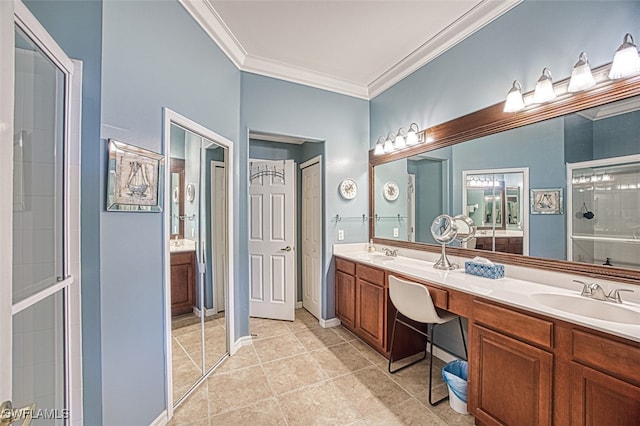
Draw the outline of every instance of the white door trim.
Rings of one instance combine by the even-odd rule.
[[[164,106],[163,110],[164,118],[164,126],[163,139],[165,163],[170,159],[169,142],[171,124],[173,123],[218,144],[226,149],[227,187],[227,208],[228,216],[227,220],[228,236],[228,275],[226,297],[226,322],[227,332],[226,350],[233,354],[235,346],[234,290],[234,234],[233,230],[234,218],[233,187],[234,168],[233,164],[234,152],[233,142],[221,135],[179,114]],[[171,312],[170,303],[171,297],[170,288],[167,284],[170,273],[170,257],[169,242],[170,229],[169,210],[165,209],[162,241],[164,249],[165,324],[165,354],[166,372],[167,418],[171,419],[173,415],[173,387],[171,358],[172,354],[171,341]],[[167,168],[165,164],[164,182],[165,200],[171,200],[170,187],[170,173],[165,172]]]
[[[212,256],[224,247],[220,246],[225,242],[215,238],[216,234],[213,217],[216,207],[219,207],[215,201],[213,196],[211,196],[211,204],[212,226],[210,226],[210,235],[212,243],[211,253],[212,257],[212,264],[216,265],[215,260]],[[212,315],[226,309],[224,303],[225,286],[220,286],[216,285],[213,294],[213,306],[210,314],[207,311],[206,315]],[[226,169],[225,163],[220,161],[210,161],[209,166],[211,172],[210,175],[210,189],[213,190],[218,182],[215,172],[216,167],[220,167]],[[212,272],[212,279],[215,283],[215,268]]]
[[[315,247],[320,256],[320,272],[322,275],[322,271],[324,263],[324,249],[323,251],[324,243],[323,235],[324,225],[324,204],[321,200],[320,223],[320,237],[319,246]],[[322,155],[318,155],[305,162],[300,165],[300,170],[302,170],[313,165],[318,164],[320,168],[320,174],[319,191],[322,198],[324,183],[322,178],[323,168]],[[321,275],[320,280],[320,284],[318,288],[318,294],[316,294],[319,301],[319,316],[318,320],[322,321],[324,309],[324,305],[322,296],[323,280]],[[303,301],[304,303],[304,280],[302,285],[303,291]],[[302,253],[302,247],[300,247],[300,253]],[[304,279],[304,270],[302,277]],[[304,230],[301,231],[304,235]],[[304,227],[304,220],[303,222],[302,221]],[[304,187],[302,189],[304,192]]]

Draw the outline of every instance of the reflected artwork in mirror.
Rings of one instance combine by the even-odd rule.
[[[607,194],[600,193],[596,199],[577,197],[575,187],[571,195],[572,178],[576,184],[586,172],[577,171],[575,176],[566,174],[573,164],[606,160],[614,163],[626,156],[640,155],[640,77],[610,83],[600,89],[575,95],[576,103],[566,101],[548,104],[513,114],[503,113],[501,103],[426,130],[434,142],[379,156],[370,151],[372,216],[399,218],[370,222],[371,235],[381,243],[432,251],[440,251],[429,231],[431,222],[441,214],[467,214],[478,228],[474,246],[462,243],[461,248],[472,248],[507,253],[491,257],[499,261],[620,279],[635,283],[640,276],[640,260],[632,262],[620,255],[622,244],[633,245],[637,240],[632,231],[620,236],[632,242],[612,241],[596,255],[576,255],[577,242],[570,242],[573,224],[570,217],[580,213],[584,203],[596,219],[581,218],[588,223],[597,221],[600,208]],[[567,196],[562,205],[567,214],[530,215],[529,194],[531,188],[560,188]],[[398,181],[402,196],[392,204],[380,196],[384,183],[390,180]],[[640,218],[640,204],[630,201],[625,207],[625,216]],[[512,169],[523,174],[510,176],[504,173]],[[621,229],[624,218],[620,216],[616,225],[610,225]],[[606,167],[591,174],[607,175]],[[460,251],[459,255],[473,256],[477,253]],[[530,257],[508,257],[514,254],[523,254]]]

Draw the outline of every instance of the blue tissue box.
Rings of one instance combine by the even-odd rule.
[[[495,264],[491,265],[469,261],[465,261],[465,273],[477,276],[493,279],[504,278],[504,266],[499,264]]]

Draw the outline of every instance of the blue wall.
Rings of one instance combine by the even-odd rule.
[[[249,73],[242,73],[241,116],[240,171],[241,179],[239,185],[240,198],[238,223],[242,224],[239,238],[240,250],[240,262],[247,262],[248,256],[247,231],[247,192],[248,134],[249,130],[300,137],[306,139],[325,141],[323,162],[325,166],[324,235],[323,298],[324,311],[321,316],[326,319],[334,317],[334,279],[331,264],[333,243],[337,243],[337,229],[345,229],[345,242],[365,242],[368,237],[368,224],[360,221],[344,221],[337,224],[331,219],[337,214],[344,216],[360,216],[368,211],[368,175],[369,107],[367,101]],[[348,176],[355,179],[358,185],[358,195],[354,200],[346,201],[340,198],[337,190],[340,181]],[[249,311],[248,277],[246,267],[237,277],[237,281],[244,284],[237,300],[245,305],[236,313],[241,317],[247,316]],[[249,330],[241,328],[240,335],[246,335]],[[319,151],[317,146],[308,149]]]
[[[167,107],[234,141],[238,139],[239,118],[240,74],[235,67],[176,1],[164,2],[105,2],[103,9],[102,139],[113,138],[157,152],[163,152],[163,107]],[[103,424],[138,425],[149,424],[166,408],[164,343],[163,214],[114,213],[102,211],[100,216],[102,268],[101,274],[102,390]],[[75,31],[75,21],[68,21],[69,31]],[[102,164],[100,175],[105,176]]]

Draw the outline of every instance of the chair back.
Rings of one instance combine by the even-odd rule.
[[[438,314],[431,297],[426,286],[398,278],[390,274],[389,279],[389,294],[393,304],[400,313],[411,319],[421,323],[440,323],[443,321]]]

